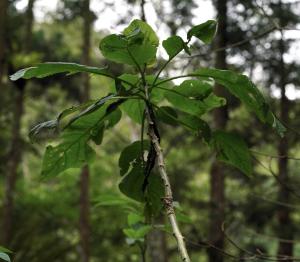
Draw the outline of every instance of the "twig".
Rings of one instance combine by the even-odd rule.
[[[300,161],[300,158],[292,157],[293,156],[281,155],[271,155],[266,153],[260,152],[254,150],[250,150],[252,153],[268,157],[275,158],[284,158],[297,161]]]

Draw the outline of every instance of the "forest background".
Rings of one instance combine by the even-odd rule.
[[[128,212],[120,204],[124,199],[118,188],[119,181],[118,158],[122,149],[139,138],[139,128],[129,116],[108,132],[101,146],[96,149],[97,158],[89,163],[89,171],[70,169],[57,177],[45,178],[40,175],[43,152],[52,134],[47,134],[34,143],[28,137],[29,130],[36,124],[53,118],[64,109],[80,103],[85,97],[84,91],[88,85],[91,99],[100,97],[109,92],[113,83],[108,78],[76,74],[66,77],[58,76],[41,79],[10,81],[8,76],[22,68],[46,61],[66,61],[102,67],[107,66],[117,74],[121,74],[126,66],[112,63],[104,59],[99,50],[99,41],[110,33],[121,31],[132,19],[141,18],[149,22],[161,39],[165,39],[170,35],[184,35],[191,26],[213,19],[218,21],[218,32],[212,45],[206,45],[196,42],[192,43],[193,56],[189,58],[183,54],[168,66],[165,76],[186,72],[209,66],[243,73],[252,79],[271,105],[272,109],[287,128],[286,136],[281,138],[269,127],[264,126],[233,97],[223,91],[221,87],[215,88],[227,97],[227,105],[206,118],[214,127],[238,133],[248,143],[252,154],[253,174],[247,177],[236,169],[217,161],[215,155],[206,147],[198,136],[193,136],[180,126],[161,125],[165,156],[176,201],[180,204],[180,213],[178,217],[192,260],[216,262],[231,261],[300,261],[300,195],[299,191],[300,145],[300,88],[300,58],[300,0],[175,0],[151,1],[125,0],[111,1],[67,0],[54,1],[30,0],[26,1],[0,0],[0,10],[0,183],[1,245],[12,251],[9,255],[15,262],[56,261],[141,261],[139,245],[131,245],[124,229],[128,226]],[[149,261],[158,262],[179,261],[176,244],[172,236],[158,226],[147,235],[147,254]],[[159,66],[167,57],[165,50],[159,49]],[[166,221],[163,214],[157,219],[157,225],[163,225]]]

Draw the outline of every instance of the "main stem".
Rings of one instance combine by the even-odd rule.
[[[156,152],[159,172],[164,185],[165,194],[163,200],[165,209],[170,223],[172,228],[173,234],[177,242],[178,249],[181,257],[182,261],[187,262],[191,262],[185,245],[184,238],[179,228],[176,217],[174,209],[173,200],[173,195],[168,175],[167,175],[165,163],[162,149],[160,145],[159,139],[156,133],[156,129],[154,116],[151,113],[150,105],[146,105],[146,114],[148,125],[148,135],[154,147]],[[145,90],[147,100],[149,101],[148,91],[148,87],[146,85]]]

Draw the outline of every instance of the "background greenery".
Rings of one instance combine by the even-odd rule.
[[[89,163],[90,169],[89,255],[86,259],[79,229],[80,213],[80,169],[71,169],[56,178],[43,179],[40,174],[42,157],[46,143],[52,137],[50,133],[35,143],[29,140],[28,131],[37,123],[52,119],[64,109],[81,102],[84,79],[81,75],[59,76],[13,83],[7,77],[19,69],[44,61],[57,61],[82,62],[84,55],[83,45],[87,12],[84,6],[85,1],[60,0],[56,11],[49,14],[50,19],[40,22],[35,21],[33,8],[37,1],[30,1],[24,11],[16,9],[17,1],[1,1],[0,30],[1,41],[0,56],[0,92],[0,128],[0,170],[1,218],[8,217],[12,228],[6,227],[4,222],[1,229],[2,245],[10,249],[13,261],[65,261],[141,261],[139,246],[129,246],[122,229],[127,227],[127,210],[118,206],[105,206],[100,204],[106,199],[120,195],[118,184],[120,180],[118,162],[120,151],[131,142],[139,139],[140,128],[129,118],[124,119],[113,129],[107,132],[102,145],[96,149],[97,157]],[[226,41],[227,68],[248,74],[258,85],[273,109],[288,127],[286,135],[286,154],[282,156],[281,139],[271,128],[264,126],[235,99],[229,97],[227,130],[236,132],[246,140],[252,151],[254,174],[248,178],[236,169],[224,166],[226,201],[221,203],[224,209],[226,235],[222,252],[213,247],[208,248],[210,243],[214,242],[211,229],[214,218],[210,214],[214,207],[211,192],[211,167],[215,157],[197,136],[192,136],[180,127],[161,126],[164,151],[173,188],[175,200],[179,202],[183,212],[179,219],[193,261],[231,261],[229,254],[238,257],[248,256],[247,261],[264,261],[276,257],[280,238],[294,248],[293,256],[300,258],[299,213],[299,157],[300,108],[297,93],[299,86],[299,58],[295,52],[300,34],[299,28],[300,6],[299,1],[286,1],[218,0],[227,4]],[[195,14],[192,10],[206,1],[180,0],[153,1],[152,3],[158,18],[157,24],[165,31],[166,36],[187,31],[195,17],[201,16],[201,12]],[[190,60],[183,54],[168,67],[168,75],[205,66],[216,66],[216,44],[204,46],[194,42],[193,52],[199,55]],[[149,260],[154,262],[165,261],[179,261],[175,241],[170,233],[153,232],[149,240]],[[91,44],[89,64],[101,67],[107,65],[116,73],[122,72],[123,66],[108,62],[101,55],[98,48],[100,40],[108,34],[108,30],[100,31],[92,29],[90,34]],[[90,98],[98,98],[110,91],[113,84],[108,78],[92,76],[90,80]],[[125,25],[136,17],[143,16],[142,7],[143,1],[126,1],[133,13],[121,12],[117,26]],[[280,160],[287,161],[287,179],[278,180]],[[109,9],[115,12],[119,1],[106,1],[104,12]],[[13,195],[12,212],[8,213],[5,204],[8,195]],[[9,177],[14,168],[16,173],[15,186],[7,187]],[[282,91],[282,86],[291,91],[284,102],[278,92]],[[88,10],[88,18],[91,24],[96,20],[96,14]],[[289,219],[284,221],[277,217],[288,213]],[[264,257],[254,257],[250,254],[265,253]],[[283,30],[283,35],[275,28],[278,23]],[[289,196],[283,199],[278,192],[284,192]],[[213,116],[207,116],[207,121],[214,123]],[[211,3],[217,8],[219,2],[215,0]],[[157,223],[164,223],[163,215]],[[220,224],[215,224],[215,228],[220,231]],[[219,254],[215,259],[211,252]],[[286,261],[297,261],[296,257]],[[146,19],[148,10],[144,8]],[[288,107],[282,107],[287,101]]]

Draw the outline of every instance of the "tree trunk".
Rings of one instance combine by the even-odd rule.
[[[80,177],[80,213],[79,222],[80,244],[80,253],[82,262],[88,262],[90,258],[90,249],[89,245],[90,239],[90,212],[89,189],[90,179],[89,168],[86,164],[82,169]],[[91,27],[92,20],[91,17],[90,4],[90,0],[84,0],[83,3],[82,15],[83,19],[83,44],[82,63],[88,65],[90,64],[90,49]],[[90,87],[89,77],[88,74],[83,74],[82,77],[83,87],[81,99],[83,103],[89,99]]]
[[[8,246],[12,238],[13,230],[13,221],[14,199],[18,168],[21,161],[22,153],[22,149],[21,126],[22,116],[24,112],[24,98],[25,88],[26,82],[22,78],[14,83],[15,87],[15,97],[14,116],[12,130],[12,138],[11,147],[8,156],[8,164],[7,173],[5,181],[5,191],[3,213],[3,240],[4,244]],[[33,18],[33,8],[35,0],[29,0],[26,12],[26,32],[24,41],[26,42],[26,47],[25,45],[24,51],[29,52],[31,47],[32,32]]]
[[[211,206],[210,211],[209,242],[220,249],[224,249],[224,238],[222,230],[222,225],[225,219],[225,207],[224,184],[224,169],[223,164],[215,160],[212,166],[210,174],[210,200]],[[217,49],[226,46],[226,40],[227,8],[227,0],[217,0],[215,4],[217,12],[219,26],[215,41],[215,48]],[[227,111],[226,107],[214,109],[213,115],[215,127],[218,129],[223,129],[226,127],[227,117]],[[216,53],[215,58],[215,67],[221,69],[226,69],[227,66],[226,61],[226,51],[224,50]],[[208,257],[210,262],[223,262],[223,254],[212,248],[208,248]],[[224,88],[216,83],[215,90],[216,95],[222,96],[226,96]]]
[[[5,60],[6,50],[6,40],[5,35],[6,35],[7,15],[8,1],[6,0],[1,0],[0,3],[0,91],[2,88],[2,83],[4,72],[5,64],[6,58]]]
[[[12,238],[13,224],[13,216],[14,202],[15,188],[17,176],[18,167],[21,160],[22,141],[20,133],[21,125],[21,119],[23,114],[24,92],[25,83],[23,79],[19,82],[16,82],[16,86],[14,112],[14,118],[12,130],[12,137],[11,148],[8,157],[7,173],[5,181],[5,189],[3,211],[3,222],[2,226],[3,238],[3,245],[9,246]]]
[[[286,76],[284,60],[283,55],[284,57],[285,48],[284,41],[282,37],[279,43],[280,55],[280,87],[281,91],[280,108],[280,117],[283,122],[284,123],[288,124],[289,118],[289,102],[286,96]],[[278,237],[281,239],[286,239],[293,240],[293,228],[291,219],[290,214],[290,208],[283,206],[279,206],[277,214],[278,216],[278,229],[279,227]],[[278,159],[278,177],[281,182],[279,186],[278,201],[284,203],[289,203],[290,195],[288,189],[283,185],[289,184],[288,171],[288,157],[283,157]],[[292,257],[293,255],[293,243],[291,242],[279,241],[279,244],[277,252],[279,258],[281,255]],[[288,141],[288,137],[286,136],[280,139],[278,147],[278,156],[287,156],[289,148]],[[290,259],[285,261],[291,262],[294,260]]]
[[[148,251],[150,259],[150,261],[155,262],[168,262],[168,258],[167,245],[165,233],[161,230],[157,229],[154,229],[149,233],[147,238],[148,246]],[[162,215],[158,220],[159,224],[163,224],[165,223],[164,218]]]

